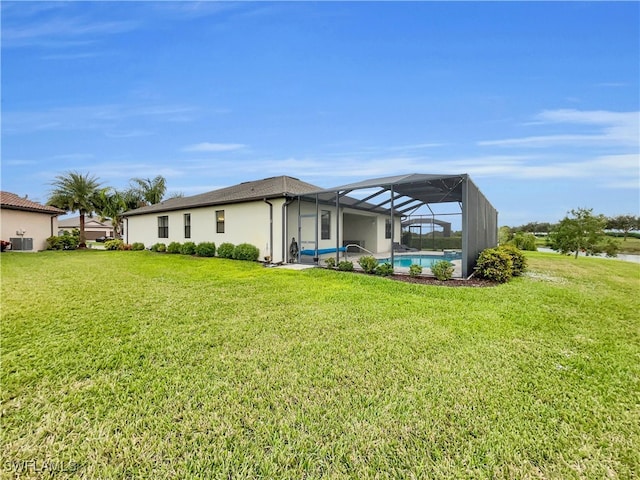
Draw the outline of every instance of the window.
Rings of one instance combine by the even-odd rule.
[[[159,216],[158,219],[158,238],[168,238],[168,216]]]
[[[330,229],[331,217],[331,212],[327,210],[321,210],[321,239],[325,240],[330,239],[331,227]]]
[[[390,239],[391,237],[391,221],[390,219],[386,219],[385,222],[385,239]]]
[[[224,233],[225,231],[225,215],[224,210],[220,210],[215,212],[216,218],[216,232],[219,233]]]
[[[189,213],[185,214],[184,215],[184,238],[186,239],[191,238],[191,217]]]

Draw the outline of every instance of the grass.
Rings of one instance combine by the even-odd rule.
[[[531,267],[528,275],[495,288],[453,288],[408,284],[381,278],[316,269],[303,271],[269,269],[251,263],[139,252],[86,251],[2,254],[2,475],[6,478],[52,473],[58,478],[354,478],[637,478],[640,474],[640,393],[639,266],[621,261],[528,252]]]

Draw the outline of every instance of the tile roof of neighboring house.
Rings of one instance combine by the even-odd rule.
[[[0,207],[7,209],[19,210],[52,214],[61,215],[67,212],[63,210],[55,207],[40,204],[19,196],[13,193],[2,191],[0,191]]]
[[[124,216],[140,215],[150,213],[169,211],[190,208],[242,202],[287,196],[296,196],[301,194],[319,191],[322,188],[288,176],[278,176],[255,181],[251,181],[209,192],[188,197],[174,198],[152,205],[139,208],[125,213]]]
[[[59,219],[58,226],[62,228],[78,228],[80,224],[79,215],[74,217],[63,219]],[[112,228],[109,224],[99,221],[96,217],[90,218],[92,217],[85,216],[85,228]]]

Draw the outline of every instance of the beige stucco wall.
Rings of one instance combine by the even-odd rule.
[[[260,259],[270,255],[272,243],[270,236],[270,206],[262,200],[244,203],[209,207],[187,209],[171,212],[165,212],[127,217],[125,224],[125,239],[128,243],[141,242],[147,247],[159,242],[168,244],[175,241],[181,243],[191,241],[197,244],[201,242],[213,242],[218,246],[225,241],[236,245],[242,243],[249,243],[257,247],[260,251]],[[282,209],[283,199],[269,200],[273,205],[273,262],[282,261]],[[169,238],[158,238],[158,216],[168,216],[169,228]],[[224,210],[225,214],[225,233],[217,233],[215,211]],[[184,238],[184,213],[189,213],[191,217],[191,238]]]
[[[250,243],[260,250],[260,260],[267,256],[271,256],[274,263],[287,262],[291,238],[295,237],[300,249],[313,249],[315,244],[316,207],[314,202],[302,202],[300,209],[302,220],[302,238],[298,230],[298,201],[289,204],[283,217],[283,207],[285,199],[268,200],[273,206],[273,233],[270,239],[270,206],[262,200],[237,204],[197,208],[127,217],[124,225],[125,229],[124,238],[128,243],[141,242],[147,247],[159,242],[164,243],[192,241],[197,244],[204,241],[213,242],[218,246],[225,241],[235,244]],[[343,245],[343,239],[354,240],[365,240],[366,248],[375,253],[390,251],[390,240],[384,238],[386,216],[340,207],[339,224],[339,246]],[[320,217],[317,218],[319,243],[318,249],[336,248],[336,205],[319,205],[319,211],[326,210],[331,211],[330,228],[330,239],[320,239]],[[168,238],[158,238],[158,216],[168,216],[169,226]],[[215,214],[216,210],[225,210],[225,233],[217,233]],[[184,213],[191,213],[191,238],[184,238]],[[400,218],[396,222],[396,242],[400,237]],[[343,220],[343,214],[347,214],[347,224]],[[286,218],[286,230],[283,230],[283,223]]]
[[[21,237],[15,233],[19,230],[25,230],[24,238],[33,238],[33,251],[43,250],[46,249],[46,238],[57,234],[58,228],[58,222],[57,217],[53,217],[49,214],[7,209],[2,208],[0,212],[1,238],[7,241],[11,238],[17,238]]]

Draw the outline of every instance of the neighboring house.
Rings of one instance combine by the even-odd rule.
[[[113,226],[109,223],[100,222],[96,217],[91,217],[85,216],[85,234],[87,240],[94,240],[100,237],[114,237],[114,231]],[[58,221],[59,233],[60,235],[63,231],[67,231],[71,234],[74,229],[80,229],[80,216],[76,216],[71,218],[61,219]]]
[[[56,235],[58,230],[58,216],[66,213],[64,210],[34,202],[13,193],[1,191],[0,196],[0,213],[1,239],[11,241],[13,251],[36,251],[46,249],[46,239],[51,236]]]
[[[412,174],[370,180],[331,189],[324,189],[288,176],[273,177],[241,184],[193,196],[170,199],[156,204],[135,209],[124,214],[124,239],[126,243],[143,242],[147,248],[156,243],[187,242],[241,243],[249,243],[259,248],[260,258],[276,263],[289,262],[291,240],[295,238],[301,252],[315,258],[334,255],[347,244],[357,244],[373,254],[389,253],[393,257],[393,245],[401,240],[401,221],[423,207],[428,209],[430,204],[449,202],[459,208],[463,232],[463,250],[462,271],[463,277],[471,273],[479,250],[497,245],[497,213],[467,175],[434,175]],[[364,189],[365,198],[354,198],[350,192]]]

